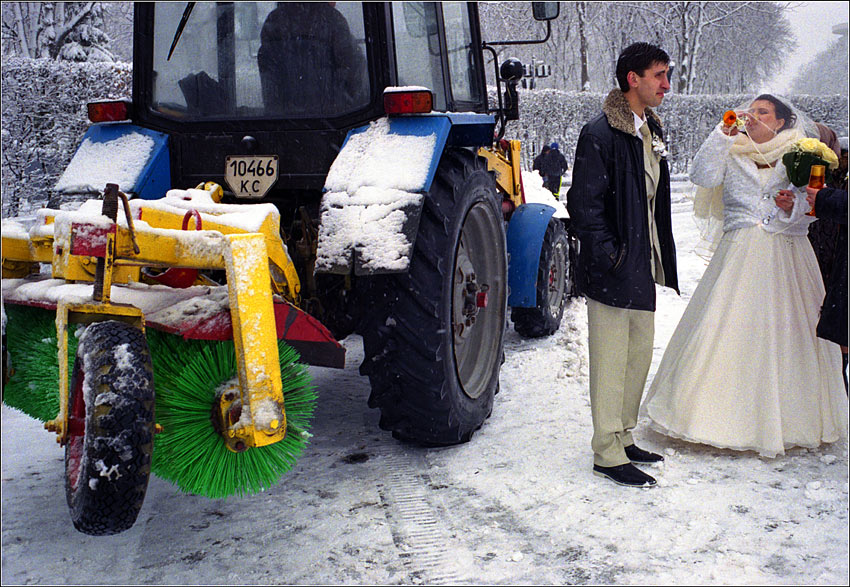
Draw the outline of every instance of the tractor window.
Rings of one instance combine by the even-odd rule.
[[[435,3],[417,2],[393,2],[393,22],[398,82],[399,86],[422,86],[432,90],[434,97],[434,109],[438,111],[446,111],[446,94],[443,80],[439,33]]]
[[[361,3],[276,2],[195,3],[175,45],[175,34],[187,3],[157,2],[155,7],[153,107],[164,115],[182,119],[219,118],[330,118],[350,113],[369,105],[370,91],[365,46],[364,18]]]
[[[455,101],[464,102],[478,102],[481,97],[477,81],[476,61],[474,51],[478,49],[473,46],[468,7],[466,2],[442,2],[452,94]]]

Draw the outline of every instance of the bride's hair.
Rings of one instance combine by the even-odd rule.
[[[784,120],[784,124],[777,132],[794,127],[797,119],[796,115],[789,106],[771,94],[761,94],[753,101],[763,100],[771,102],[775,108],[776,118]]]

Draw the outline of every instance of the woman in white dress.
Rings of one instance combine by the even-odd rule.
[[[720,122],[693,158],[690,179],[698,187],[694,214],[720,227],[717,247],[668,345],[641,409],[653,428],[662,433],[688,441],[737,450],[753,450],[766,457],[781,455],[791,446],[815,447],[847,436],[847,403],[841,373],[840,347],[816,336],[816,326],[825,291],[815,255],[806,235],[811,221],[804,191],[790,184],[781,158],[805,132],[809,122],[802,113],[772,95],[760,95],[738,113],[746,122],[745,132]]]

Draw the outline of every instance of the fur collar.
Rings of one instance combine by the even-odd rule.
[[[620,89],[616,88],[609,92],[604,101],[602,109],[611,127],[633,136],[637,136],[634,124],[634,116],[623,92]],[[646,108],[645,115],[647,119],[651,118],[658,127],[663,130],[663,126],[660,119],[651,108]]]

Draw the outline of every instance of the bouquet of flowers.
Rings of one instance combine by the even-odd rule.
[[[796,141],[789,152],[783,155],[782,160],[786,168],[788,178],[790,182],[799,188],[808,184],[812,164],[819,164],[827,167],[827,171],[836,169],[838,165],[838,159],[834,152],[825,143],[813,138],[804,138]]]

